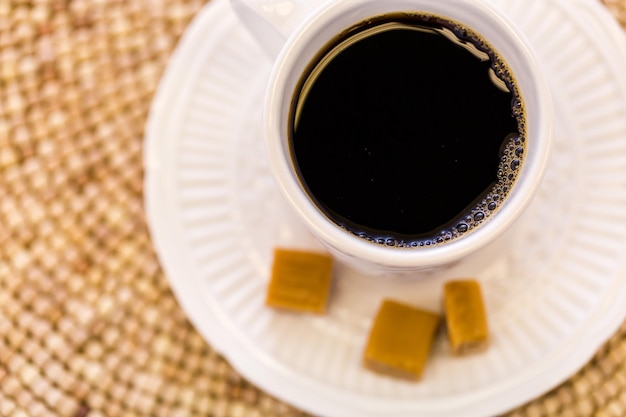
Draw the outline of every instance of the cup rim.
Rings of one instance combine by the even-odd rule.
[[[283,195],[311,232],[332,250],[337,251],[349,259],[360,259],[366,263],[394,268],[427,268],[452,263],[487,245],[500,236],[515,222],[530,203],[539,186],[547,165],[552,132],[552,103],[548,86],[528,41],[512,20],[494,5],[482,0],[387,0],[341,0],[327,3],[305,19],[288,40],[276,59],[270,78],[264,106],[265,140],[272,173]],[[288,88],[285,82],[293,73],[293,69],[302,59],[303,49],[321,32],[330,20],[345,18],[345,28],[364,19],[355,17],[354,10],[370,7],[375,3],[387,9],[387,13],[402,10],[427,12],[444,16],[471,27],[482,36],[485,31],[460,16],[470,16],[498,34],[497,38],[484,35],[487,42],[507,45],[507,53],[496,45],[493,46],[504,58],[517,81],[527,112],[527,152],[518,178],[507,198],[494,216],[475,230],[462,237],[441,245],[413,248],[403,248],[370,242],[339,227],[316,207],[299,181],[294,164],[291,160],[286,127],[283,122],[285,103],[291,100],[294,88]],[[512,64],[510,57],[516,58]]]

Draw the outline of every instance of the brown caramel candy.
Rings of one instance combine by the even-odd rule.
[[[390,300],[385,300],[379,310],[371,330],[364,355],[364,365],[369,369],[390,376],[412,380],[420,379],[430,352],[436,330],[440,320],[439,316],[433,313],[415,308],[405,304]]]
[[[462,354],[483,350],[488,346],[488,327],[486,315],[480,284],[474,280],[460,280],[446,283],[444,289],[444,305],[448,335],[453,353]]]
[[[274,258],[270,282],[266,298],[266,305],[283,309],[321,314],[325,312],[330,288],[333,262],[329,255],[298,250],[290,250],[277,248],[274,252]]]

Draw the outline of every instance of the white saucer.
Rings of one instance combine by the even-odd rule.
[[[322,318],[278,313],[263,306],[272,248],[277,245],[307,247],[317,246],[283,204],[269,174],[260,133],[261,99],[271,65],[234,17],[226,0],[213,0],[197,16],[182,39],[161,82],[148,123],[145,148],[147,216],[156,248],[177,298],[200,333],[248,379],[270,393],[309,412],[330,417],[486,416],[500,413],[544,393],[583,366],[626,318],[626,38],[608,12],[593,0],[496,0],[518,23],[535,46],[551,83],[556,109],[556,139],[551,166],[540,193],[511,242],[509,253],[485,269],[457,271],[458,276],[433,276],[413,281],[385,281],[366,279],[339,269],[328,315]],[[476,275],[483,283],[493,336],[492,347],[485,353],[460,359],[451,357],[443,341],[437,343],[422,382],[416,383],[399,382],[364,371],[359,363],[370,323],[381,299],[389,295],[426,308],[438,309],[442,279]]]

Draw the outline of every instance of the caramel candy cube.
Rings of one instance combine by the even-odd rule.
[[[274,252],[274,257],[271,278],[266,298],[266,305],[273,307],[295,311],[323,314],[326,308],[331,282],[333,260],[329,255],[318,253],[296,250],[290,250],[277,248]]]
[[[444,305],[447,329],[449,339],[453,353],[462,354],[484,350],[488,345],[488,325],[480,285],[476,280],[460,280],[446,283],[444,287]]]
[[[379,373],[394,377],[412,380],[417,380],[421,378],[433,341],[440,320],[439,315],[391,300],[385,300],[379,310],[373,324],[363,358],[365,367]]]

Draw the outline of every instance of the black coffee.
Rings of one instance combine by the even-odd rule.
[[[468,232],[487,220],[498,208],[515,182],[525,149],[524,116],[521,99],[509,70],[494,50],[476,34],[453,22],[429,15],[392,14],[374,18],[355,26],[330,43],[309,66],[296,90],[291,113],[290,145],[301,181],[318,207],[333,221],[350,232],[380,243],[399,246],[420,246],[444,243]]]

